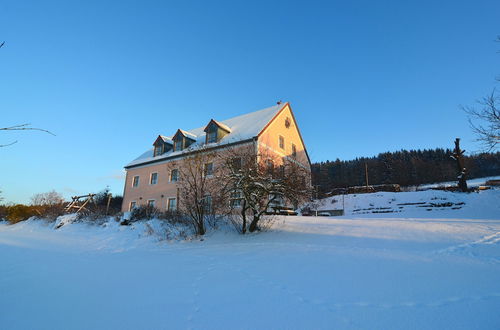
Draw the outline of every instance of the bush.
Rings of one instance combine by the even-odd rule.
[[[153,206],[145,205],[141,205],[139,206],[134,208],[131,213],[130,218],[130,222],[134,222],[140,220],[149,220],[155,218],[157,218],[161,216],[161,212],[156,208]]]
[[[0,221],[7,221],[8,209],[8,207],[4,205],[0,205]]]
[[[57,204],[52,204],[42,205],[32,206],[32,207],[37,214],[39,216],[47,220],[55,221],[57,217],[62,216],[60,215],[66,214],[64,210],[65,206],[62,202]]]
[[[29,219],[30,217],[39,215],[35,207],[20,204],[16,204],[18,205],[11,206],[7,208],[7,220],[12,224],[13,224]]]

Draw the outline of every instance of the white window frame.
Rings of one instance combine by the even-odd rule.
[[[152,185],[156,185],[158,182],[158,172],[152,172],[150,175],[150,180],[149,184]],[[153,183],[153,177],[155,175],[156,179]]]
[[[147,206],[150,207],[148,206],[156,207],[156,200],[154,199],[151,199],[147,200]]]
[[[169,182],[178,182],[179,178],[179,170],[177,169],[172,169],[170,172],[169,178]],[[172,178],[172,175],[175,170],[177,174],[176,176],[176,180],[172,180],[173,176]]]
[[[177,198],[173,197],[167,199],[167,211],[173,212],[177,211]],[[171,201],[175,201],[175,206],[173,209],[171,206]]]
[[[133,209],[137,207],[137,202],[135,201],[130,201],[129,206],[129,210],[130,212],[134,210]]]
[[[134,177],[133,175],[132,182],[132,187],[135,188],[139,187],[140,183],[140,177],[139,175],[135,175]],[[135,180],[137,177],[137,181]]]

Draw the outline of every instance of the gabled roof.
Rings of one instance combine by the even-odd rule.
[[[217,143],[211,145],[214,146],[236,143],[246,141],[258,136],[259,134],[268,124],[288,103],[284,102],[274,106],[221,121],[216,122],[230,129],[230,133],[224,137]],[[160,156],[153,157],[153,149],[151,148],[125,166],[126,168],[154,161],[159,161],[180,155],[196,148],[204,145],[206,140],[205,126],[186,131],[179,129],[174,136],[180,133],[184,136],[189,138],[194,141],[188,148],[180,151],[169,151]]]
[[[171,138],[170,140],[170,138],[165,136],[159,135],[158,137],[153,144],[154,145],[159,140],[163,141],[164,143],[171,144],[172,146],[173,142]]]
[[[194,141],[196,141],[197,136],[187,131],[180,129],[178,129],[174,136],[173,135],[172,140],[175,140],[176,136],[180,135],[179,134],[186,138],[188,138]]]
[[[209,123],[207,125],[204,130],[204,132],[207,132],[207,130],[211,123],[213,123],[219,127],[220,128],[224,130],[228,133],[231,133],[231,129],[226,125],[213,119],[211,119]]]

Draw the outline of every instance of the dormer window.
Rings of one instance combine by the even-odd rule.
[[[158,137],[153,144],[154,148],[153,155],[154,157],[159,156],[172,149],[172,141],[171,139],[164,136],[159,135]]]
[[[204,132],[206,132],[206,139],[205,144],[211,143],[215,143],[219,142],[222,138],[231,132],[231,129],[226,125],[216,121],[212,118],[206,127],[205,126]]]
[[[178,140],[174,141],[174,146],[173,150],[175,151],[179,151],[183,149],[182,148],[183,142],[181,138],[180,140]]]
[[[196,142],[196,137],[194,134],[178,129],[178,130],[172,139],[174,143],[173,146],[173,150],[176,151],[180,151],[188,147],[193,143]]]
[[[217,142],[217,130],[214,130],[207,133],[207,143],[213,143]]]
[[[154,149],[154,155],[155,157],[160,155],[164,153],[164,146],[162,145],[158,145],[160,146],[155,146]]]

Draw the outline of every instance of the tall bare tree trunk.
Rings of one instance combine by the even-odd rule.
[[[463,192],[467,192],[468,190],[466,179],[466,169],[464,166],[463,159],[463,155],[465,151],[460,149],[460,138],[456,138],[455,143],[455,147],[453,155],[455,160],[456,160],[458,172],[458,186],[461,190]]]
[[[255,232],[258,228],[257,224],[260,219],[260,216],[255,214],[254,213],[253,219],[250,224],[249,228],[249,232]]]
[[[246,233],[247,226],[246,211],[246,201],[247,200],[243,199],[243,203],[241,211],[242,221],[242,226],[241,233],[244,234]]]

